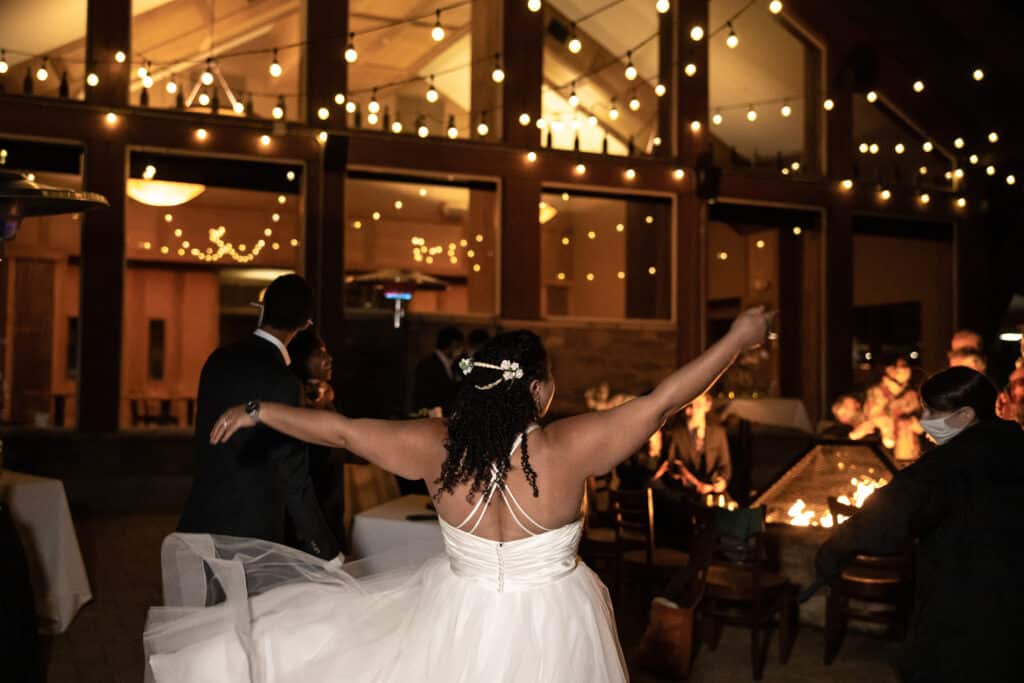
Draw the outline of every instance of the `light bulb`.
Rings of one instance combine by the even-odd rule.
[[[488,134],[489,130],[488,124],[484,121],[480,121],[476,129],[479,136],[484,137]]]
[[[905,145],[902,143],[898,143],[894,146],[894,150],[897,155],[901,155],[904,154],[905,150]]]
[[[835,101],[830,98],[826,98],[823,103],[823,106],[826,111],[830,111],[834,110],[835,106]]]
[[[283,70],[278,60],[278,52],[276,47],[273,51],[273,58],[268,70],[271,77],[276,78],[281,77]]]
[[[972,165],[976,165],[979,163],[980,159],[978,155],[976,154],[971,154],[968,159],[969,163]]]
[[[925,89],[925,85],[923,81],[919,80],[914,82],[913,87],[914,92],[919,93],[923,92]]]
[[[201,83],[205,86],[209,86],[213,84],[214,80],[214,76],[211,69],[212,61],[211,59],[206,59],[206,68],[200,78]]]
[[[635,80],[638,76],[638,71],[630,59],[626,67],[624,74],[626,79],[631,81]]]
[[[635,169],[629,168],[624,171],[624,177],[628,180],[633,181],[636,177],[636,173]]]
[[[531,118],[529,114],[524,112],[519,115],[518,120],[521,126],[529,126],[531,122]]]
[[[575,165],[574,170],[575,175],[582,175],[586,173],[586,165],[581,162]]]
[[[271,139],[269,135],[263,133],[259,139],[260,144],[265,147],[270,145]]]
[[[391,123],[391,130],[393,134],[398,134],[402,132],[403,128],[402,124],[400,120],[397,119]]]
[[[575,88],[574,84],[571,93],[568,99],[568,104],[574,109],[578,107],[579,103],[579,98],[577,94]]]
[[[323,120],[327,120],[330,115],[330,110],[326,107],[320,107],[317,111],[317,115],[318,119]]]
[[[978,82],[982,81],[985,77],[984,71],[980,68],[976,68],[972,74],[973,79]]]
[[[345,108],[346,112],[350,114],[354,114],[357,110],[358,106],[356,102],[352,100],[346,101]]]
[[[924,176],[928,174],[928,167],[923,165],[918,168],[919,175]]]
[[[956,203],[957,207],[961,208],[965,208],[967,204],[967,200],[963,197],[959,197],[956,199]]]
[[[436,103],[439,99],[439,94],[434,85],[433,75],[430,77],[430,83],[425,95],[425,99],[430,103]]]
[[[151,164],[145,166],[142,175],[144,179],[151,179],[155,178],[157,172],[156,167]]]
[[[686,76],[691,78],[695,76],[698,70],[696,64],[692,63],[688,63],[684,68],[684,72]]]
[[[449,116],[447,131],[448,138],[453,140],[457,139],[459,131],[455,124],[454,116]]]
[[[235,100],[231,107],[236,114],[240,115],[244,114],[245,110],[245,105],[239,100]]]
[[[43,63],[36,72],[36,77],[40,82],[44,82],[48,79],[49,73],[46,67],[47,61],[44,57]]]
[[[150,89],[154,84],[154,80],[151,75],[147,73],[142,79],[142,86],[146,89]]]
[[[965,141],[960,137],[959,137],[955,139],[953,144],[956,149],[962,149],[965,145]]]
[[[354,46],[354,33],[349,33],[349,39],[344,54],[344,58],[347,63],[352,64],[358,60],[358,53]]]
[[[194,133],[195,138],[200,141],[205,141],[208,137],[208,131],[204,128],[197,128]]]
[[[336,105],[341,106],[345,104],[346,98],[344,94],[339,92],[334,95],[334,101]]]
[[[872,90],[866,94],[866,98],[869,103],[875,103],[878,98],[878,93]]]
[[[527,4],[527,8],[532,12],[536,13],[542,8],[542,4],[541,0],[528,0]]]
[[[533,163],[537,160],[537,155],[535,151],[531,151],[526,154],[526,159],[529,163]]]
[[[275,120],[280,120],[284,118],[286,111],[285,101],[283,97],[279,97],[278,103],[273,107],[272,111],[272,115]]]
[[[843,179],[840,183],[840,187],[845,191],[849,191],[853,188],[854,184],[853,179]]]
[[[892,194],[889,189],[882,189],[879,193],[880,198],[884,201],[891,199]]]
[[[993,131],[988,134],[988,139],[990,143],[994,144],[998,142],[999,138],[999,136],[997,132]]]
[[[169,80],[165,86],[166,93],[173,95],[178,92],[178,86],[175,80],[173,79]]]
[[[728,25],[729,27],[729,34],[726,40],[726,45],[731,49],[735,49],[739,44],[739,40],[730,22]]]
[[[713,124],[717,126],[722,124],[723,120],[723,116],[720,112],[716,111],[712,116],[711,120]]]
[[[634,94],[629,101],[628,104],[630,110],[635,112],[639,110],[641,105],[640,101],[635,94]]]
[[[673,177],[677,180],[681,180],[685,178],[685,172],[682,168],[678,168],[673,171]]]
[[[934,148],[934,144],[930,141],[925,141],[922,145],[922,150],[926,153],[930,153]]]
[[[376,114],[380,112],[381,106],[379,102],[376,98],[376,89],[372,96],[370,101],[367,106],[367,111]]]
[[[1006,176],[1005,181],[1008,185],[1015,185],[1016,181],[1016,177],[1012,174],[1010,174]]]
[[[91,71],[86,78],[86,82],[89,87],[96,87],[99,83],[99,78],[97,74]]]
[[[118,120],[118,116],[113,112],[108,112],[105,116],[105,120],[107,124],[111,126],[116,124]]]
[[[570,38],[567,44],[567,47],[570,53],[577,54],[582,50],[582,43],[578,37],[576,31],[576,26],[574,22],[571,26],[571,31]]]
[[[870,147],[869,145],[869,150],[872,155],[876,155],[879,153],[880,149],[879,145],[876,143],[871,143]]]
[[[861,154],[867,154],[869,151],[869,147],[868,143],[864,142],[863,142],[859,144],[858,149]]]
[[[655,4],[655,9],[659,14],[663,14],[667,13],[671,9],[671,5],[669,0],[658,0]]]
[[[425,124],[421,124],[417,129],[417,135],[421,138],[425,138],[429,136],[429,128]]]
[[[918,200],[922,205],[926,205],[930,203],[931,199],[930,195],[927,193],[922,193],[918,196]]]
[[[211,100],[208,93],[203,92],[199,94],[197,100],[200,106],[209,106]]]
[[[792,107],[788,103],[784,103],[781,108],[780,111],[782,117],[787,118],[791,117],[792,113]]]
[[[491,75],[492,81],[496,83],[502,83],[505,78],[505,73],[502,67],[501,62],[500,54],[495,54],[495,65]]]
[[[701,41],[704,36],[704,29],[700,25],[696,25],[691,28],[689,35],[692,41],[697,42]]]
[[[783,9],[783,3],[779,0],[772,0],[769,4],[769,11],[773,14],[779,14]]]
[[[996,173],[996,167],[993,165],[988,165],[985,170],[987,175],[990,176],[994,176]]]
[[[952,177],[957,180],[963,179],[964,175],[964,170],[961,168],[956,168],[952,173]]]
[[[657,97],[662,97],[666,94],[667,90],[666,86],[662,83],[658,82],[655,87],[654,91]]]
[[[435,24],[431,31],[431,37],[436,42],[441,42],[445,37],[446,33],[440,21],[441,10],[436,10],[436,15]]]
[[[367,113],[367,121],[368,125],[372,126],[377,125],[380,119],[379,115],[374,113]]]
[[[6,59],[5,51],[0,49],[0,75],[5,74],[9,71],[9,65]]]
[[[702,127],[700,120],[693,120],[690,124],[690,128],[693,133],[699,133]]]
[[[126,60],[126,54],[124,51],[118,50],[115,54],[114,58],[117,63],[124,63]]]
[[[746,115],[746,119],[752,123],[757,121],[758,115],[756,110],[752,107],[750,107]]]
[[[613,101],[610,107],[609,112],[609,118],[613,121],[619,120],[620,113],[616,105]]]

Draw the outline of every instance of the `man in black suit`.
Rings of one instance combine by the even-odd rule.
[[[415,411],[424,410],[430,411],[440,407],[445,413],[455,397],[459,381],[457,361],[461,355],[464,337],[461,331],[454,327],[445,327],[439,332],[434,352],[420,361],[415,369],[413,399]]]
[[[339,547],[323,517],[309,473],[307,445],[261,426],[236,434],[228,443],[212,447],[208,439],[215,422],[230,407],[240,405],[258,406],[259,401],[277,402],[294,406],[301,406],[302,388],[300,380],[289,370],[290,360],[286,346],[296,334],[311,325],[312,293],[307,283],[298,275],[286,275],[274,280],[265,292],[259,327],[249,338],[214,351],[206,362],[200,378],[195,435],[197,474],[177,530],[184,532],[207,533],[262,539],[292,546],[327,560],[338,556]]]

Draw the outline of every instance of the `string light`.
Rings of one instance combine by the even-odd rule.
[[[197,100],[199,105],[204,107],[209,106],[211,100],[209,94],[205,92],[199,94]]]
[[[635,112],[639,110],[641,105],[640,101],[637,96],[634,92],[629,101],[628,106],[630,110]]]
[[[107,125],[111,126],[115,125],[118,121],[118,116],[113,112],[108,112],[105,116],[105,121]]]
[[[993,165],[988,165],[985,170],[987,175],[990,176],[994,176],[996,173],[996,167]]]
[[[259,139],[260,144],[265,147],[270,145],[271,139],[269,135],[263,133]]]
[[[964,175],[964,170],[961,168],[956,168],[951,174],[954,179],[959,180],[963,179]]]
[[[151,179],[155,178],[157,172],[155,166],[148,164],[144,169],[142,175],[144,179]]]
[[[928,205],[931,200],[930,194],[923,192],[918,195],[918,199],[919,203],[923,205]]]
[[[692,120],[690,126],[691,132],[695,133],[699,133],[701,129],[701,122],[698,120]]]
[[[425,123],[422,117],[420,117],[420,121],[417,127],[417,135],[421,138],[425,138],[429,136],[429,129]]]
[[[455,140],[458,136],[458,129],[455,124],[455,120],[453,115],[450,115],[448,121],[447,134],[449,139]]]
[[[922,149],[925,153],[929,153],[933,151],[934,147],[933,143],[930,141],[925,141],[922,145]]]
[[[971,154],[968,159],[969,163],[972,165],[976,165],[979,163],[980,159],[978,155],[976,154]]]
[[[582,49],[582,43],[577,34],[575,21],[571,25],[571,31],[570,38],[567,44],[567,48],[571,54],[579,54]]]
[[[638,71],[632,61],[632,50],[627,51],[627,65],[624,72],[625,78],[630,81],[632,81],[636,79],[638,75]]]
[[[436,103],[439,99],[439,94],[434,85],[434,77],[432,74],[429,79],[429,86],[426,92],[425,97],[427,102],[432,103]]]
[[[833,99],[829,98],[826,98],[823,103],[823,108],[827,111],[833,111],[835,107],[835,103]]]
[[[778,14],[782,12],[783,8],[783,3],[779,0],[772,0],[769,4],[769,11],[773,14]]]
[[[0,75],[5,74],[9,71],[9,65],[6,59],[5,51],[0,49]]]
[[[985,77],[984,71],[980,68],[976,68],[972,74],[973,79],[978,82],[982,81]]]
[[[704,29],[700,25],[696,25],[691,28],[689,35],[692,41],[695,42],[699,42],[703,39],[704,35]]]
[[[165,86],[165,91],[171,95],[175,95],[178,91],[178,86],[175,79],[172,77]]]
[[[999,140],[999,134],[995,131],[991,131],[988,135],[988,141],[993,144],[997,143]]]
[[[36,76],[37,80],[41,82],[45,82],[49,77],[49,73],[47,68],[48,58],[44,57],[41,65],[36,72]]]
[[[854,181],[848,178],[844,179],[840,182],[840,187],[845,191],[849,191],[853,189],[854,185]]]
[[[480,137],[486,137],[489,131],[489,127],[486,121],[486,112],[481,112],[481,118],[477,126],[477,132]]]
[[[876,155],[879,153],[880,149],[879,145],[876,143],[871,143],[870,147],[869,145],[869,150],[872,155]]]
[[[204,71],[200,78],[201,83],[205,86],[211,86],[214,82],[214,76],[212,72],[212,58],[207,58],[206,62],[206,66]]]
[[[793,111],[791,106],[786,101],[780,109],[780,113],[783,118],[787,118],[791,117]]]
[[[670,11],[671,5],[669,0],[656,0],[655,7],[656,11],[660,14],[664,14]]]
[[[444,40],[446,34],[445,30],[441,24],[440,18],[442,10],[438,9],[435,16],[435,24],[431,31],[431,37],[436,42],[440,42]]]
[[[282,67],[278,60],[278,49],[274,47],[272,61],[268,69],[269,73],[272,78],[278,78],[282,75],[283,71]]]
[[[897,155],[903,155],[906,149],[904,143],[895,143],[894,150]]]
[[[124,51],[118,50],[115,54],[114,58],[117,63],[124,63],[127,57]]]
[[[286,113],[286,108],[285,101],[283,96],[279,96],[277,104],[273,107],[272,112],[272,116],[275,120],[279,120],[283,119]]]
[[[717,126],[721,125],[723,121],[723,117],[720,111],[716,111],[712,116],[711,120],[713,124]]]
[[[542,3],[541,0],[528,0],[527,7],[529,11],[535,13],[540,11],[542,7]]]
[[[403,128],[401,121],[397,118],[391,123],[391,132],[395,134],[399,134],[402,132]]]
[[[915,93],[921,93],[925,90],[925,86],[924,81],[918,80],[913,83],[913,89]]]
[[[921,176],[924,176],[928,174],[928,170],[927,166],[920,166],[918,170],[918,171]]]
[[[319,143],[325,145],[328,140],[328,132],[320,130],[316,135],[316,138]]]
[[[698,70],[696,64],[691,62],[686,64],[684,68],[684,72],[686,76],[691,78],[695,76]]]
[[[376,97],[377,89],[374,87],[371,97],[370,101],[367,106],[367,111],[375,114],[379,114],[381,107],[379,102]]]
[[[334,95],[334,101],[336,105],[341,106],[345,104],[346,100],[346,96],[343,93],[339,92]]]
[[[636,173],[635,169],[629,168],[624,171],[625,180],[633,181],[636,177]]]
[[[533,163],[537,160],[537,155],[535,151],[531,151],[526,154],[526,159],[529,163]]]
[[[667,90],[666,86],[660,82],[655,85],[654,92],[657,97],[662,97],[666,94]]]
[[[959,137],[958,137],[954,140],[953,144],[956,149],[961,149],[965,146],[965,142],[963,138]]]
[[[344,54],[345,61],[349,64],[353,64],[357,62],[358,58],[358,53],[354,45],[354,39],[355,35],[353,31],[349,33],[349,39]]]
[[[531,121],[531,118],[529,114],[524,112],[519,115],[518,120],[521,126],[525,127],[530,125]]]
[[[609,111],[609,118],[613,121],[619,120],[620,114],[618,109],[614,99],[613,98]]]
[[[317,115],[318,119],[323,120],[327,120],[330,115],[330,110],[326,107],[320,107],[317,111]]]
[[[673,177],[677,180],[683,180],[685,177],[685,172],[682,168],[678,168],[673,171]]]
[[[586,166],[581,161],[575,165],[574,170],[575,175],[584,175],[586,172]]]
[[[892,195],[891,190],[884,188],[879,191],[879,196],[881,200],[886,202],[890,200]]]
[[[729,33],[726,40],[726,45],[731,49],[735,49],[739,44],[739,40],[733,28],[731,21],[726,23],[729,29]]]
[[[208,131],[204,128],[199,128],[195,130],[194,135],[197,140],[201,142],[207,140],[208,136]]]
[[[872,90],[866,94],[866,99],[869,103],[873,103],[877,102],[878,98],[877,92]]]
[[[501,84],[505,79],[505,73],[502,67],[501,57],[500,53],[495,53],[495,65],[491,75],[492,81]]]
[[[374,113],[368,113],[367,117],[367,121],[368,125],[373,126],[377,125],[379,123],[380,119],[379,115]]]
[[[345,104],[345,109],[348,114],[353,114],[357,111],[358,107],[357,103],[353,100],[348,100]]]
[[[86,84],[90,87],[96,87],[99,83],[99,79],[98,75],[94,72],[90,72],[86,78]]]
[[[961,208],[965,208],[967,206],[967,202],[966,198],[962,197],[957,197],[956,202],[957,207]]]
[[[864,142],[863,142],[859,144],[858,149],[861,154],[867,154],[869,151],[869,147],[868,143]]]
[[[757,121],[758,115],[756,109],[751,105],[748,110],[746,117],[747,121],[752,123]]]
[[[1016,177],[1012,174],[1010,174],[1006,176],[1005,181],[1009,186],[1015,185],[1016,181]]]
[[[579,103],[579,98],[576,92],[575,81],[573,81],[572,86],[571,93],[568,99],[568,104],[574,109],[578,107]]]

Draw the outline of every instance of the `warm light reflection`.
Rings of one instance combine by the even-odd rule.
[[[127,181],[126,192],[130,198],[140,203],[151,206],[168,207],[181,205],[193,200],[204,192],[206,187],[200,184],[130,178]]]

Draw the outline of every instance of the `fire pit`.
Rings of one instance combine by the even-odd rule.
[[[754,506],[765,505],[770,537],[777,542],[781,570],[797,585],[808,585],[815,577],[814,558],[818,548],[829,536],[833,527],[845,519],[833,519],[828,506],[828,497],[836,497],[840,503],[859,508],[879,488],[890,482],[895,470],[887,459],[869,443],[861,442],[818,443],[791,466],[771,485],[752,502]],[[801,607],[801,621],[823,627],[825,610],[824,593],[820,593]],[[852,629],[861,627],[851,624]]]

